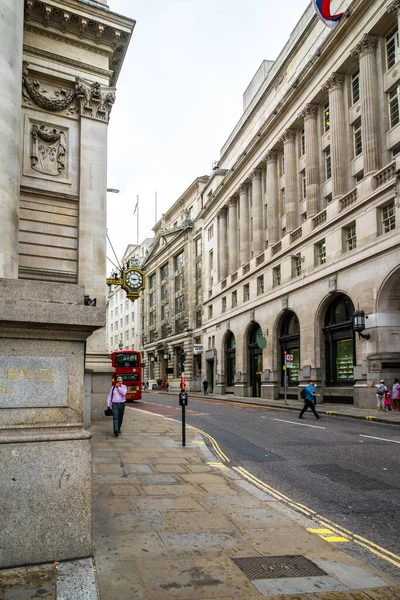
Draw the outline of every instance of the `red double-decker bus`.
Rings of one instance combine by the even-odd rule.
[[[117,376],[122,376],[123,382],[127,387],[126,401],[142,400],[142,372],[141,353],[134,350],[119,350],[121,351],[116,351],[111,354],[112,366],[114,367],[115,371],[112,377],[112,384],[114,385]]]

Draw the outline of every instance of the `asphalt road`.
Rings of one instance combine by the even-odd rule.
[[[317,421],[311,413],[306,413],[304,420],[299,420],[297,412],[208,399],[189,399],[186,421],[213,436],[234,466],[241,466],[267,484],[285,494],[295,501],[312,509],[324,517],[400,556],[400,427],[338,417],[325,417]],[[146,394],[141,408],[167,415],[180,421],[181,412],[176,398],[159,394]],[[358,547],[351,547],[351,551],[400,579],[399,570]]]

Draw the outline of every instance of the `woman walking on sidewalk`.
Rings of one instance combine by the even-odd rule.
[[[121,430],[126,402],[126,398],[127,388],[123,383],[123,379],[121,376],[117,376],[115,385],[110,389],[107,400],[107,407],[111,406],[113,415],[113,422],[114,436],[118,436],[121,432]]]

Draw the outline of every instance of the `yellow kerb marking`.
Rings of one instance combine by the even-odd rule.
[[[324,535],[319,536],[326,541],[328,542],[335,543],[341,543],[350,541],[347,538],[339,536],[331,535],[330,536],[328,535],[326,536]]]
[[[375,418],[375,416],[366,416],[366,420],[374,420]]]
[[[327,411],[326,414],[329,415],[334,415],[337,414],[333,411]]]
[[[307,530],[311,533],[320,534],[318,535],[325,534],[331,534],[332,536],[333,532],[329,529],[319,528],[307,528]]]

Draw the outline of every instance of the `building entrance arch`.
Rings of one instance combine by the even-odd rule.
[[[261,376],[263,369],[263,352],[259,344],[260,341],[263,336],[261,328],[257,323],[254,323],[251,328],[248,335],[248,347],[250,366],[249,372],[250,376],[250,382],[252,397],[261,397]]]
[[[289,355],[294,356],[292,361],[293,365],[292,368],[288,369],[288,383],[289,387],[297,386],[299,382],[300,356],[300,326],[298,316],[292,311],[287,311],[282,320],[279,337],[281,360],[281,385],[284,386],[284,372],[283,367],[285,363],[285,352]]]
[[[225,356],[226,364],[225,362],[226,370],[225,368],[226,378],[226,387],[234,387],[234,378],[236,370],[236,342],[234,334],[230,331],[227,335],[225,345]]]
[[[331,301],[326,310],[323,330],[325,338],[325,353],[326,387],[333,387],[354,385],[354,366],[356,362],[356,354],[355,333],[353,327],[352,319],[354,311],[354,306],[350,298],[344,294],[338,294]]]

